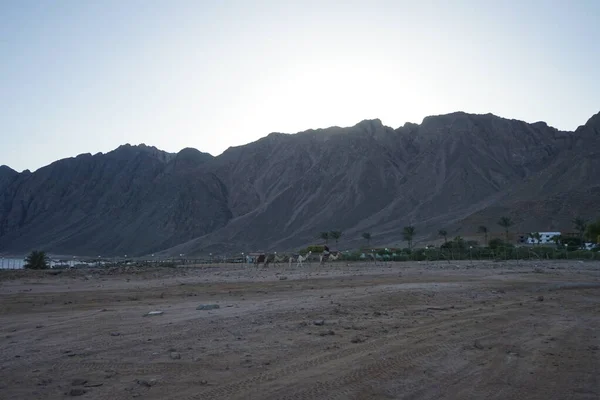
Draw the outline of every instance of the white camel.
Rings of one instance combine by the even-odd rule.
[[[341,255],[341,253],[339,252],[334,253],[330,253],[327,255],[321,254],[320,257],[320,266],[324,264],[325,262],[330,261],[334,261],[338,260]]]
[[[312,252],[313,251],[309,251],[306,255],[306,256],[299,255],[297,259],[297,267],[302,266],[303,266],[303,262],[307,260],[310,256]]]

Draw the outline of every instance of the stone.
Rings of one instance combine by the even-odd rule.
[[[178,360],[181,359],[181,354],[177,352],[171,352],[170,354],[170,358],[174,360]]]
[[[217,304],[201,304],[195,309],[198,310],[209,310],[218,309],[221,307]]]
[[[327,331],[323,331],[319,333],[319,336],[331,336],[335,335],[335,332],[333,330],[329,330]]]
[[[75,389],[71,389],[69,393],[70,396],[81,396],[88,392],[85,389],[81,388],[73,388]]]
[[[103,383],[97,382],[99,383],[88,383],[83,386],[87,388],[98,387],[103,386]]]
[[[73,386],[82,386],[88,382],[86,379],[81,378],[77,378],[73,380],[71,384]]]
[[[139,379],[135,382],[138,384],[142,386],[148,387],[152,387],[152,386],[156,385],[156,380],[154,379],[147,381],[149,380],[139,380]]]
[[[312,322],[314,323],[313,324],[317,326],[323,326],[325,324],[325,320],[316,320]]]
[[[162,311],[151,311],[144,315],[145,316],[155,316],[164,314],[164,312]]]

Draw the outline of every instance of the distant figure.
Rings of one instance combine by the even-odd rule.
[[[325,262],[329,260],[330,254],[330,250],[328,246],[326,245],[323,246],[323,251],[320,257],[320,264],[318,265],[322,266]]]

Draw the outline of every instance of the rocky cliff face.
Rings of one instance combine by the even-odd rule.
[[[0,192],[0,251],[22,252],[38,246],[62,254],[109,255],[138,254],[157,251],[173,246],[192,237],[202,235],[225,225],[231,216],[227,206],[227,190],[215,176],[202,166],[213,157],[184,150],[179,154],[173,155],[158,151],[154,148],[123,146],[108,154],[84,155],[56,162],[31,174],[20,175]]]
[[[541,122],[532,124],[486,115],[456,113],[425,118],[422,124],[409,124],[394,130],[375,120],[362,121],[353,127],[312,130],[292,135],[275,133],[248,145],[231,148],[216,158],[191,148],[174,155],[146,146],[123,146],[109,154],[85,155],[56,162],[33,173],[19,174],[5,167],[0,169],[0,251],[26,251],[35,247],[61,253],[115,255],[159,252],[192,254],[209,252],[291,249],[314,242],[317,231],[337,229],[345,232],[340,247],[358,245],[362,231],[372,232],[375,244],[398,245],[403,225],[415,224],[422,240],[430,238],[442,227],[465,236],[482,223],[493,228],[499,215],[511,215],[518,223],[515,229],[559,228],[576,215],[597,216],[598,206],[600,135],[598,114],[575,132],[561,132]]]

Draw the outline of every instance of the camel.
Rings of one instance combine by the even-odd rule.
[[[306,255],[307,256],[298,255],[297,260],[297,267],[302,266],[303,266],[303,262],[307,260],[310,256],[312,252],[313,251],[309,251]]]
[[[260,254],[254,257],[254,265],[258,268],[262,262],[263,266],[264,267],[268,267],[269,263],[272,263],[274,260],[274,255],[272,254]]]
[[[372,259],[375,265],[378,265],[378,260],[376,254],[375,255],[372,251],[371,253],[369,253],[370,258]]]
[[[287,256],[285,255],[278,255],[276,254],[275,253],[273,262],[276,263],[285,262]]]
[[[338,251],[339,252],[335,252],[335,255],[333,252],[328,254],[328,255],[321,254],[320,257],[320,263],[319,265],[321,266],[326,263],[324,262],[330,261],[334,261],[338,260],[341,255],[342,254]]]
[[[267,253],[256,253],[252,256],[254,256],[254,265],[258,267],[262,262],[264,267],[266,267],[272,263],[276,264],[279,263],[284,262],[288,259],[286,255],[279,255],[276,253],[271,254]]]

